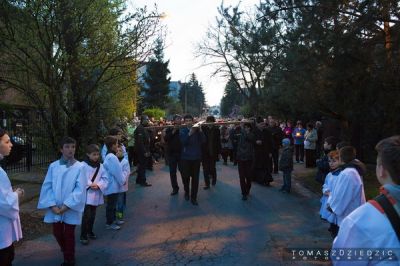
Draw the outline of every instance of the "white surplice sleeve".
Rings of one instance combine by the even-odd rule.
[[[15,220],[19,218],[19,209],[18,194],[15,192],[13,192],[10,182],[7,176],[1,173],[0,176],[0,215],[8,218],[12,220]]]
[[[53,165],[50,165],[44,181],[42,185],[39,199],[37,208],[39,209],[43,209],[48,208],[54,206],[58,205],[57,204],[55,196],[55,192],[53,190],[53,177],[52,173],[53,169]]]
[[[103,165],[101,164],[99,171],[99,177],[97,183],[96,183],[102,192],[104,192],[106,189],[108,185],[108,178],[107,174]]]
[[[85,171],[83,171],[83,167],[80,167],[79,173],[78,176],[75,181],[75,185],[72,192],[68,196],[64,201],[63,204],[67,206],[67,207],[71,209],[79,212],[83,212],[86,201],[87,176],[85,175]]]

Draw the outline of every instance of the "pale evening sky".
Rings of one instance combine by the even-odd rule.
[[[128,0],[128,8],[147,6],[151,10],[156,2],[158,7],[158,11],[167,15],[161,22],[167,26],[167,38],[166,43],[165,58],[170,60],[169,68],[171,72],[170,76],[172,81],[180,80],[184,82],[188,80],[190,74],[194,72],[197,76],[197,79],[202,83],[208,105],[219,105],[226,82],[225,78],[217,77],[210,77],[213,71],[212,67],[201,67],[202,63],[202,58],[195,59],[194,52],[197,44],[205,35],[206,30],[209,24],[214,23],[217,12],[217,7],[221,5],[221,0]],[[240,7],[247,8],[254,6],[260,2],[260,0],[242,0]],[[238,0],[224,0],[225,6],[230,5],[235,5],[241,1]]]

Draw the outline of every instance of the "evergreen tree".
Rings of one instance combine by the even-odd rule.
[[[193,72],[190,79],[189,83],[184,83],[179,93],[179,98],[183,108],[184,112],[197,116],[202,114],[205,103],[205,95],[203,89],[201,85],[197,79],[195,74]]]
[[[244,97],[234,81],[231,78],[226,85],[224,90],[224,94],[221,100],[220,108],[222,117],[223,116],[229,116],[232,112],[235,105],[238,106],[243,106],[245,100]]]
[[[142,102],[143,108],[150,108],[157,107],[165,110],[169,101],[168,95],[169,91],[170,77],[167,76],[171,73],[168,68],[169,60],[164,62],[164,54],[163,50],[164,43],[160,37],[157,41],[154,53],[154,57],[147,63],[147,67],[144,79],[145,83],[143,87],[144,93],[143,101]]]

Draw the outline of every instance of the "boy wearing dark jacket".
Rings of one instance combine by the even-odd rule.
[[[285,193],[290,193],[291,187],[291,173],[293,170],[293,151],[291,147],[290,146],[290,139],[286,138],[282,140],[282,143],[283,149],[279,162],[279,168],[283,173],[283,180],[284,182],[282,188],[279,190]]]

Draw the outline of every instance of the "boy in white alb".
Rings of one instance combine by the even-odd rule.
[[[123,174],[126,181],[124,185],[120,187],[120,192],[118,196],[117,206],[116,211],[116,217],[117,219],[115,224],[120,225],[124,223],[124,212],[126,208],[126,193],[128,190],[128,182],[131,171],[130,167],[129,162],[126,158],[124,158],[123,152],[121,146],[119,146],[118,149],[117,156],[120,162],[122,169]]]
[[[38,209],[47,209],[44,222],[53,224],[53,233],[64,255],[64,263],[61,265],[70,266],[75,265],[75,226],[81,224],[82,214],[84,209],[86,197],[86,188],[87,182],[83,173],[83,164],[74,158],[75,152],[75,140],[69,137],[64,137],[60,143],[60,150],[63,156],[57,161],[51,163],[41,189],[38,205]]]
[[[104,204],[104,200],[103,193],[107,186],[107,178],[106,173],[103,166],[100,162],[100,152],[99,147],[95,144],[91,144],[87,146],[86,151],[87,159],[83,163],[83,171],[87,181],[87,185],[86,189],[87,193],[86,198],[86,203],[82,219],[81,230],[80,242],[85,245],[89,243],[88,238],[93,239],[97,238],[93,231],[93,227],[95,219],[96,213],[96,208],[100,205]]]
[[[117,224],[116,217],[116,210],[118,198],[118,194],[122,191],[122,187],[126,181],[125,177],[123,173],[121,165],[116,155],[118,148],[118,139],[113,136],[107,136],[105,139],[105,145],[107,146],[108,152],[105,158],[103,165],[107,173],[108,184],[106,189],[103,193],[107,196],[106,215],[106,229],[117,230],[121,227]]]
[[[365,197],[362,179],[360,174],[361,170],[354,164],[356,153],[354,148],[350,146],[347,146],[340,149],[339,154],[340,163],[342,164],[340,174],[338,175],[333,183],[332,190],[327,201],[329,208],[337,218],[337,224],[340,228],[341,223],[345,217],[358,207],[365,203]]]
[[[116,128],[111,128],[109,131],[109,136],[113,136],[117,138],[118,142],[122,144],[121,145],[124,157],[125,158],[129,161],[128,156],[128,152],[127,154],[126,147],[120,142],[122,142],[123,132],[121,128],[115,127]],[[102,148],[101,153],[102,160],[104,163],[106,155],[109,153],[109,149],[108,149],[106,144],[104,144]]]
[[[334,265],[400,265],[400,225],[399,221],[400,207],[400,136],[394,136],[382,140],[375,146],[378,153],[377,159],[376,172],[378,181],[382,184],[381,191],[381,195],[358,208],[350,214],[342,221],[339,233],[333,243],[333,249],[341,249],[348,248],[357,249],[361,248],[370,249],[386,249],[386,255],[382,255],[379,259],[356,261],[348,261],[342,258],[339,259],[333,258]]]
[[[19,213],[19,202],[24,193],[23,189],[19,188],[13,191],[10,181],[5,171],[0,166],[0,265],[8,266],[11,265],[14,258],[14,247],[13,242],[22,239],[22,234]],[[0,160],[9,155],[11,151],[12,145],[10,138],[5,130],[0,128]]]

